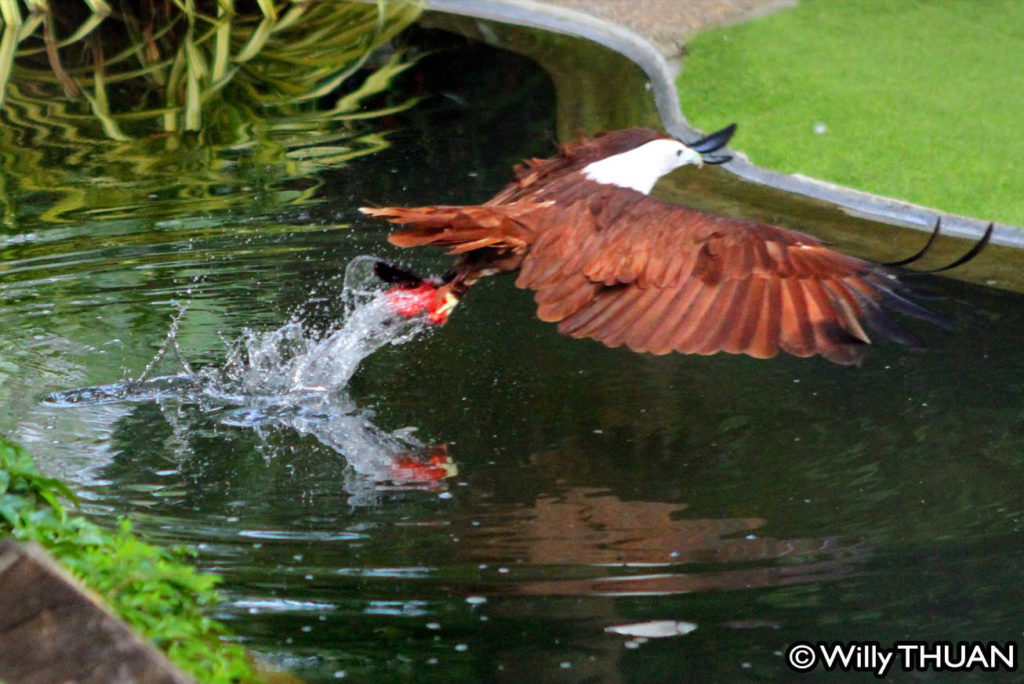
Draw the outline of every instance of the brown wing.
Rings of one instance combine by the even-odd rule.
[[[617,188],[595,202],[579,201],[568,207],[552,207],[536,215],[535,237],[524,260],[516,285],[535,290],[539,318],[559,323],[559,331],[570,336],[594,338],[613,348],[622,345],[639,352],[711,354],[722,351],[767,359],[780,350],[803,357],[819,354],[837,363],[856,363],[870,340],[865,327],[906,344],[916,345],[918,341],[890,320],[881,306],[942,323],[942,319],[903,297],[905,289],[885,268],[830,250],[813,237],[759,222],[717,216]]]
[[[399,247],[409,247],[433,245],[450,247],[449,253],[457,254],[485,248],[505,249],[517,251],[525,247],[532,236],[517,219],[522,214],[534,211],[533,207],[522,208],[515,206],[494,207],[484,206],[447,206],[360,208],[360,212],[368,215],[385,218],[393,223],[411,226],[389,236],[388,241]]]

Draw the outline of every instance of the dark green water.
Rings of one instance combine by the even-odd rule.
[[[314,178],[261,186],[244,176],[228,190],[230,210],[151,198],[144,179],[122,179],[143,201],[111,210],[102,197],[56,224],[45,217],[53,198],[27,191],[0,239],[0,430],[29,446],[45,469],[68,478],[100,522],[131,514],[147,539],[195,545],[201,566],[224,574],[228,602],[219,613],[253,651],[311,681],[564,681],[637,682],[795,680],[782,655],[795,640],[1020,640],[1022,516],[1024,512],[1024,324],[1020,296],[934,277],[919,282],[946,298],[930,305],[958,321],[957,332],[914,327],[932,346],[924,354],[881,344],[858,369],[812,360],[641,356],[559,336],[534,318],[531,297],[501,278],[477,286],[447,325],[404,345],[387,346],[365,359],[337,401],[316,412],[291,413],[285,404],[189,402],[172,393],[162,399],[68,407],[41,403],[50,392],[138,378],[165,345],[173,320],[175,344],[152,366],[150,376],[221,365],[244,328],[273,332],[296,318],[310,329],[330,328],[340,314],[340,274],[360,254],[400,255],[383,241],[388,229],[355,213],[361,204],[468,203],[485,199],[506,181],[511,164],[526,156],[549,153],[555,134],[555,95],[546,77],[525,60],[466,45],[424,59],[402,86],[429,96],[419,108],[392,122],[391,149]],[[387,476],[395,459],[412,464],[445,452],[458,472],[438,482]],[[607,628],[666,620],[682,635],[642,639]],[[445,258],[424,252],[400,257],[425,272],[443,271]],[[899,671],[895,681],[931,678]]]

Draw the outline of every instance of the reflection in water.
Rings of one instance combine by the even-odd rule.
[[[55,392],[44,401],[54,407],[79,407],[115,403],[155,402],[172,431],[178,457],[193,453],[191,445],[197,426],[191,419],[217,414],[221,424],[252,429],[264,442],[270,433],[284,429],[313,438],[343,457],[355,476],[345,478],[351,505],[372,503],[376,487],[430,486],[458,472],[442,444],[428,447],[416,439],[411,428],[387,432],[373,424],[372,414],[359,408],[344,389],[362,361],[381,347],[409,342],[429,326],[423,317],[397,317],[372,272],[373,257],[356,257],[345,271],[341,321],[319,334],[298,317],[268,333],[245,330],[241,339],[231,344],[225,363],[194,370],[181,353],[176,337],[180,316],[173,321],[166,340],[138,380]],[[175,353],[183,369],[179,374],[147,377],[152,368],[169,352]],[[186,411],[184,407],[198,407],[198,413]]]
[[[272,630],[290,641],[280,652],[281,660],[305,653],[317,661],[302,665],[302,671],[327,680],[332,670],[344,669],[383,677],[393,666],[362,661],[359,653],[389,651],[429,677],[432,663],[465,669],[454,680],[491,681],[550,681],[561,672],[571,681],[669,681],[623,674],[636,668],[635,657],[664,658],[663,647],[676,651],[671,662],[675,668],[721,643],[776,639],[786,612],[757,596],[801,606],[828,586],[859,579],[872,555],[857,539],[771,536],[764,519],[706,515],[679,503],[629,498],[616,487],[577,486],[545,472],[523,473],[498,465],[466,474],[451,487],[451,506],[409,518],[416,505],[382,506],[359,538],[298,545],[260,535],[258,548],[227,542],[214,555],[238,593],[229,613],[258,633]],[[530,478],[548,492],[502,502],[494,500],[504,478],[520,484]],[[331,530],[350,518],[320,509],[319,529]],[[248,579],[253,566],[277,567],[273,582]]]
[[[528,579],[494,588],[499,592],[538,594],[627,596],[683,593],[712,590],[745,589],[825,580],[850,573],[865,551],[833,538],[779,539],[755,533],[766,521],[756,518],[682,518],[686,505],[637,500],[624,501],[611,491],[571,486],[556,495],[541,495],[530,505],[463,525],[453,521],[453,526],[473,549],[475,558],[532,566],[592,565],[586,576],[567,579]]]
[[[85,7],[68,7],[58,22],[35,4],[23,24],[17,3],[6,3],[0,47],[0,166],[4,172],[0,198],[6,224],[37,216],[51,223],[93,221],[100,217],[130,219],[141,213],[175,220],[199,211],[222,212],[229,207],[247,212],[257,203],[269,210],[313,199],[319,170],[338,167],[389,146],[385,134],[366,125],[366,121],[391,116],[415,104],[416,100],[392,101],[386,96],[393,79],[410,66],[402,50],[390,50],[388,56],[374,53],[420,16],[421,3],[402,0],[376,4],[337,2],[303,5],[286,3],[265,14],[250,4],[205,17],[202,3],[125,4],[116,11],[79,12]],[[44,202],[23,201],[34,192],[48,197]],[[64,35],[55,40],[55,21]]]
[[[263,635],[263,651],[282,664],[304,654],[313,660],[297,665],[304,674],[326,681],[338,669],[387,679],[391,661],[364,661],[361,652],[390,653],[418,669],[441,663],[470,668],[453,679],[477,681],[546,681],[571,663],[572,679],[594,677],[596,681],[617,681],[638,653],[659,656],[662,641],[677,650],[676,665],[709,648],[707,641],[771,640],[785,622],[785,603],[801,606],[831,585],[860,580],[874,553],[857,538],[773,536],[765,519],[722,515],[719,508],[627,496],[628,487],[579,485],[564,481],[557,471],[518,470],[498,464],[464,473],[452,481],[444,506],[426,505],[423,496],[396,500],[354,516],[325,502],[305,506],[289,517],[286,530],[253,529],[252,513],[236,523],[238,537],[212,542],[209,530],[199,537],[207,542],[206,560],[226,576],[234,590],[227,616],[247,625],[247,633]],[[515,486],[529,481],[544,490],[505,501],[499,493],[507,480]],[[544,453],[542,461],[578,462],[579,455],[571,446],[560,454]],[[474,461],[471,454],[456,452],[459,460]],[[622,681],[659,681],[652,679],[622,677]],[[301,477],[291,491],[304,487]]]

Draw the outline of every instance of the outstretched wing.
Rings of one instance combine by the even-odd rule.
[[[618,188],[595,202],[584,201],[553,207],[536,216],[535,236],[523,262],[517,285],[535,290],[539,318],[558,323],[561,333],[596,339],[611,347],[625,345],[636,352],[713,354],[722,351],[769,359],[780,350],[803,357],[819,354],[832,361],[846,364],[858,362],[870,340],[868,330],[916,347],[918,341],[889,318],[884,308],[945,324],[943,319],[906,298],[906,289],[889,269],[828,249],[813,237],[760,222],[718,216]]]

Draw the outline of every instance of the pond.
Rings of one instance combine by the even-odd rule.
[[[386,121],[388,148],[311,177],[264,182],[244,172],[223,189],[225,209],[113,168],[109,182],[143,200],[111,207],[108,195],[57,214],[55,194],[22,188],[1,236],[0,430],[28,446],[45,470],[65,477],[85,500],[85,511],[105,525],[128,514],[147,540],[194,545],[200,566],[225,576],[223,618],[253,652],[309,681],[724,681],[792,679],[783,652],[795,641],[1012,640],[1021,638],[1018,589],[1024,509],[1024,392],[1022,299],[1010,292],[933,276],[913,280],[939,297],[928,305],[958,322],[953,332],[910,322],[931,347],[922,353],[880,343],[859,368],[785,357],[766,362],[743,357],[645,356],[566,338],[534,318],[532,298],[504,277],[480,283],[443,329],[401,331],[352,323],[373,304],[346,294],[345,269],[362,254],[394,258],[423,273],[440,273],[448,260],[438,253],[401,253],[384,242],[388,227],[356,213],[358,205],[471,203],[485,200],[506,182],[511,166],[524,157],[549,154],[567,119],[554,83],[533,61],[449,34],[421,29],[404,40],[429,53],[395,84],[400,93],[425,96],[419,105]],[[677,192],[701,193],[694,201],[811,230],[814,219],[877,237],[885,230],[829,210],[719,180],[684,177]],[[326,337],[352,346],[321,356],[310,384],[335,371],[331,392],[276,385]],[[105,385],[105,397],[73,391]]]

